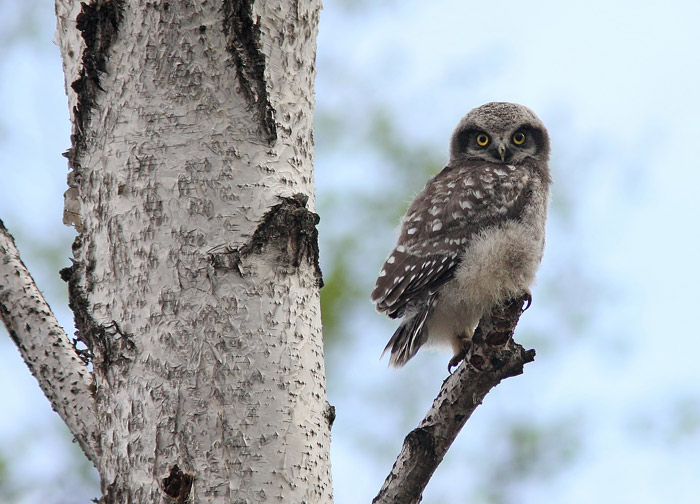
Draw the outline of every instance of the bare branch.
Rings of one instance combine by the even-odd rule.
[[[512,339],[513,331],[522,313],[522,307],[528,296],[524,295],[495,308],[481,322],[475,333],[469,357],[457,370],[444,381],[440,391],[428,413],[418,426],[406,436],[401,452],[373,504],[407,504],[418,503],[429,480],[459,432],[488,392],[505,378],[521,374],[525,364],[534,360],[535,350],[526,350]]]
[[[93,394],[94,387],[92,374],[85,363],[81,360],[66,334],[59,324],[21,259],[12,237],[0,219],[0,317],[30,370],[54,409],[64,421],[90,460],[96,463],[96,418]]]

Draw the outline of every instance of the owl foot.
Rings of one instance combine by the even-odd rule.
[[[463,350],[457,354],[452,357],[448,363],[447,368],[449,374],[452,374],[452,369],[456,367],[463,361],[466,356],[466,351]]]
[[[468,353],[472,346],[472,341],[469,339],[462,339],[462,345],[461,350],[452,357],[448,363],[447,369],[450,374],[452,374],[452,369],[458,366],[466,357]]]

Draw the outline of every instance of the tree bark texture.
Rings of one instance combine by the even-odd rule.
[[[526,350],[512,339],[513,332],[519,320],[524,302],[530,298],[524,295],[492,309],[481,321],[474,335],[471,348],[464,361],[455,372],[444,381],[439,393],[425,417],[416,428],[406,436],[402,449],[391,471],[372,504],[416,504],[421,502],[423,492],[430,479],[458,434],[489,391],[504,379],[521,374],[525,364],[534,360],[535,350]]]
[[[96,425],[87,435],[72,426],[73,434],[87,439],[102,480],[102,503],[186,502],[331,502],[329,454],[331,411],[326,399],[319,302],[320,277],[312,169],[315,44],[320,3],[314,0],[192,2],[188,1],[56,0],[57,42],[62,54],[73,129],[64,219],[80,232],[73,245],[74,265],[64,271],[80,342],[86,344],[95,382],[88,398],[93,404]]]
[[[96,417],[92,398],[93,378],[85,362],[80,358],[71,341],[59,324],[21,259],[13,239],[0,219],[0,317],[18,348],[22,357],[57,413],[68,426],[88,458],[96,464]]]

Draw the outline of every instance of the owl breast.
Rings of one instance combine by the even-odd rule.
[[[495,305],[528,290],[533,283],[541,260],[544,246],[544,228],[546,213],[546,201],[535,200],[529,202],[519,219],[507,220],[501,224],[484,229],[473,238],[463,253],[461,262],[453,278],[446,284],[437,301],[433,312],[427,322],[427,343],[433,345],[450,345],[457,353],[462,343],[455,337],[470,338],[481,317]]]

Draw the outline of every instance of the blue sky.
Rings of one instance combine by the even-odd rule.
[[[523,375],[499,385],[472,418],[428,488],[424,502],[486,502],[489,486],[498,485],[500,466],[513,461],[504,440],[519,423],[555,433],[541,472],[529,473],[508,487],[506,502],[532,503],[646,502],[695,502],[700,489],[700,346],[696,321],[695,290],[700,281],[698,207],[700,122],[699,2],[457,2],[363,2],[364,6],[347,9],[329,0],[322,13],[318,52],[317,102],[319,111],[341,113],[359,130],[372,108],[387,110],[408,143],[429,145],[446,158],[447,140],[455,124],[469,109],[488,101],[517,101],[533,108],[548,126],[552,138],[555,206],[548,230],[548,244],[532,309],[524,315],[517,336],[538,349],[538,358]],[[38,40],[15,44],[0,54],[0,217],[15,235],[27,262],[66,328],[72,321],[56,273],[57,265],[35,251],[40,244],[62,245],[68,258],[73,233],[60,223],[67,166],[60,154],[68,147],[70,130],[58,51],[53,44],[52,7],[43,6]],[[377,358],[394,327],[366,303],[348,332],[355,336],[328,363],[330,401],[339,409],[333,432],[334,483],[337,504],[370,501],[388,472],[405,433],[423,417],[443,378],[447,355],[420,353],[403,371],[391,371]],[[0,337],[0,390],[6,405],[0,419],[0,451],[12,454],[16,472],[43,482],[60,473],[71,443],[58,435],[57,421],[8,339]],[[370,191],[367,180],[391,181],[381,161],[357,144],[338,153],[318,144],[316,175],[319,201],[331,194],[351,209],[355,192]],[[395,237],[366,230],[374,243],[371,268],[357,282],[366,292]],[[321,216],[322,247],[332,234],[333,215]],[[559,453],[571,446],[576,454]]]
[[[484,478],[473,475],[499,458],[498,421],[563,430],[552,442],[577,447],[574,459],[541,475],[528,475],[507,494],[513,502],[693,502],[700,485],[700,370],[693,290],[700,277],[697,266],[699,243],[697,193],[700,171],[694,147],[700,137],[700,76],[696,22],[700,5],[690,2],[486,2],[442,2],[390,2],[366,16],[353,16],[326,4],[319,41],[318,107],[346,108],[359,117],[369,101],[390,109],[409,141],[429,142],[446,157],[447,139],[458,119],[471,108],[487,101],[518,101],[534,109],[549,127],[553,145],[554,199],[570,210],[565,218],[560,204],[550,223],[547,249],[532,310],[524,315],[518,334],[538,348],[538,360],[524,375],[498,387],[472,419],[426,492],[426,502],[474,501],[484,490]],[[368,385],[351,401],[331,384],[331,399],[352,412],[364,406],[363,394],[374,386],[411,388],[416,402],[411,421],[388,423],[386,401],[366,413],[385,428],[396,452],[406,431],[421,418],[440,384],[445,356],[425,356],[396,374],[374,360],[393,327],[368,316],[379,328],[370,332],[364,319],[355,332],[362,339],[355,347],[372,371],[362,370]],[[359,447],[337,433],[344,429],[342,417],[334,430],[334,474],[357,473],[366,458]],[[341,188],[354,170],[327,164],[320,145],[316,172],[321,197],[325,188]],[[367,501],[394,459],[386,454],[383,469],[371,464],[365,472]],[[336,477],[337,502],[353,502],[345,496],[362,487],[352,478]],[[345,89],[323,75],[341,71],[356,88]],[[578,313],[581,323],[562,324],[561,309]],[[377,163],[359,169],[368,175],[383,168]],[[566,293],[566,305],[555,302],[559,292]],[[385,254],[394,237],[387,237]]]

